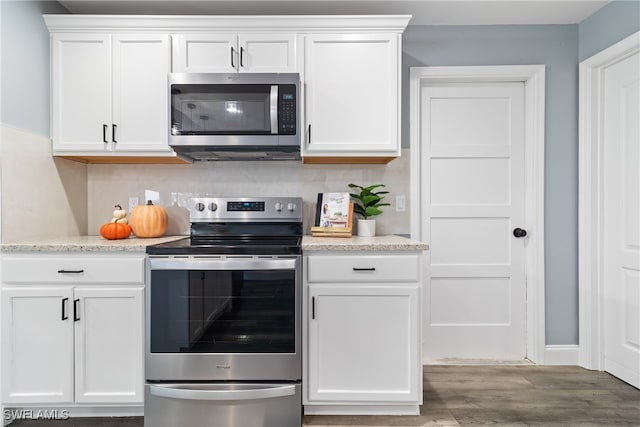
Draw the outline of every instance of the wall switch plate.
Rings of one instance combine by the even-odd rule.
[[[406,199],[405,195],[398,195],[397,197],[396,195],[396,200],[395,207],[397,212],[402,212],[406,211]]]
[[[138,206],[139,202],[139,198],[137,197],[129,197],[129,203],[128,210],[129,214],[131,213],[136,206]]]

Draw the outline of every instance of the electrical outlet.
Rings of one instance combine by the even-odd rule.
[[[406,199],[405,195],[398,195],[397,197],[396,195],[396,200],[395,207],[397,212],[402,212],[406,211]]]
[[[139,202],[139,198],[137,197],[129,197],[129,204],[128,211],[130,214],[137,205],[138,207]]]

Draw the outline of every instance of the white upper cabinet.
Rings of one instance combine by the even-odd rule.
[[[53,33],[52,38],[52,131],[54,155],[119,156],[175,156],[167,143],[168,97],[167,75],[170,69],[170,47],[168,34],[117,34]]]
[[[328,34],[308,35],[304,37],[305,131],[306,135],[302,149],[306,161],[311,157],[368,157],[373,162],[384,163],[400,154],[400,34],[381,33],[377,34]]]
[[[233,72],[296,72],[295,51],[295,33],[283,34],[266,34],[176,34],[172,35],[173,50],[172,71],[178,73]]]
[[[45,15],[44,19],[52,35],[52,130],[54,155],[94,157],[88,159],[151,157],[168,161],[180,161],[168,146],[168,73],[299,73],[302,82],[300,115],[302,129],[301,153],[305,163],[386,163],[401,154],[400,128],[401,46],[402,34],[411,17],[407,15],[325,16],[179,16]]]
[[[171,152],[168,143],[168,77],[170,62],[169,37],[165,35],[151,35],[143,34],[141,35],[112,35],[113,51],[113,106],[112,147],[115,151]]]
[[[54,34],[52,40],[52,132],[54,152],[59,150],[72,151],[105,151],[109,148],[111,117],[111,36],[102,34]]]

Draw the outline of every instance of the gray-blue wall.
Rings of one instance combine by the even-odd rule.
[[[408,91],[409,67],[416,66],[492,65],[519,65],[546,64],[545,197],[546,335],[547,344],[578,344],[577,219],[578,172],[577,167],[578,75],[577,71],[578,39],[578,25],[532,25],[528,26],[410,26],[403,35],[403,86],[402,137],[404,147],[409,145],[409,95]]]
[[[579,61],[586,59],[632,34],[640,30],[640,0],[617,0],[608,4],[602,8],[596,13],[579,24]]]
[[[49,34],[42,17],[42,13],[67,13],[58,2],[12,1],[1,0],[0,5],[0,42],[1,50],[0,65],[1,69],[0,90],[1,97],[0,122],[6,125],[49,137],[49,115],[50,111],[49,96],[50,90],[49,69]]]

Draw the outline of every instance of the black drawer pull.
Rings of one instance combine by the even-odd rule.
[[[80,320],[79,305],[78,305],[80,300],[79,299],[75,299],[74,302],[74,321],[78,321]]]
[[[104,143],[108,143],[106,134],[108,125],[107,124],[103,124],[103,141]]]
[[[66,320],[68,319],[68,315],[66,313],[66,306],[69,299],[68,297],[62,299],[62,313],[61,320]]]
[[[375,267],[363,268],[353,267],[353,271],[374,271],[376,270]]]
[[[83,269],[77,270],[70,270],[60,269],[62,270],[58,270],[57,273],[64,274],[80,274],[84,272],[84,270]]]

